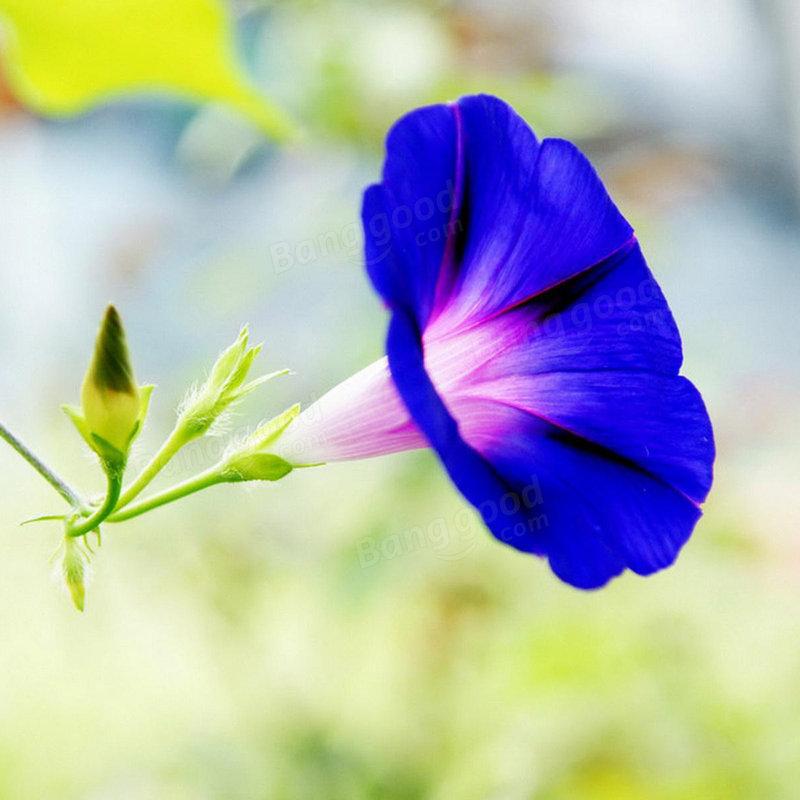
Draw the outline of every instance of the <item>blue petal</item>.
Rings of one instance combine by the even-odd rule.
[[[464,442],[458,431],[458,426],[437,393],[424,367],[420,334],[415,322],[402,309],[393,313],[387,340],[387,350],[392,376],[407,407],[437,453],[453,481],[467,500],[477,508],[486,524],[502,541],[514,537],[514,531],[528,526],[527,497],[517,498],[517,488],[504,480],[476,451]],[[519,544],[519,549],[540,554],[544,552],[541,540],[534,536]]]
[[[604,260],[631,241],[632,229],[616,209],[591,165],[573,144],[552,138],[540,143],[525,122],[505,103],[489,96],[466,97],[453,106],[432,106],[414,111],[395,124],[387,139],[387,154],[382,185],[367,190],[362,211],[369,273],[378,291],[392,307],[402,305],[413,314],[422,330],[447,304],[458,305],[458,313],[471,319],[486,317],[517,305]]]
[[[518,409],[505,408],[507,422],[504,435],[484,449],[484,454],[506,481],[517,486],[530,482],[534,474],[542,492],[537,527],[547,532],[547,546],[551,567],[565,581],[581,588],[595,588],[627,567],[640,574],[647,575],[672,564],[701,515],[698,505],[657,476],[617,453],[572,434]]]
[[[387,138],[387,153],[382,184],[370,187],[366,190],[362,211],[362,220],[365,232],[367,268],[377,290],[391,306],[400,305],[412,310],[419,324],[424,325],[430,316],[442,263],[448,243],[451,219],[455,213],[458,132],[455,118],[450,108],[441,105],[419,109],[402,118],[391,130]]]
[[[519,337],[519,346],[497,354],[490,371],[496,376],[580,370],[644,370],[669,375],[676,375],[683,361],[680,336],[667,302],[645,262],[639,244],[635,243],[614,256],[545,292],[509,313],[502,323],[519,325],[526,332]]]
[[[593,447],[599,447],[669,485],[697,504],[704,501],[711,487],[714,444],[710,421],[700,394],[687,378],[646,373],[577,371],[566,373],[551,373],[521,380],[515,378],[481,386],[477,391],[497,402],[505,402],[534,415]]]
[[[522,302],[596,264],[626,245],[634,233],[613,203],[592,166],[573,144],[559,139],[545,139],[540,145],[528,126],[508,105],[494,98],[481,96],[462,99],[458,105],[464,128],[464,166],[466,193],[463,210],[466,245],[457,288],[458,306],[468,311],[471,317],[492,315]]]

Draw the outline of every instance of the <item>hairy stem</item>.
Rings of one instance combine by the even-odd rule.
[[[71,505],[81,509],[85,504],[78,493],[73,489],[39,458],[4,425],[0,422],[0,437],[4,440],[24,459]]]
[[[135,499],[152,481],[174,456],[189,440],[180,422],[158,451],[135,479],[122,493],[117,504],[117,511],[121,510]]]
[[[135,504],[122,511],[118,511],[108,517],[108,522],[115,523],[130,519],[214,485],[225,482],[229,479],[221,473],[219,465],[217,465],[198,475]]]

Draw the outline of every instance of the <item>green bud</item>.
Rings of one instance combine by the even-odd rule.
[[[230,382],[232,376],[241,362],[243,357],[248,352],[249,328],[245,325],[241,330],[235,342],[218,356],[204,388],[208,389],[215,387],[221,390]]]
[[[98,333],[93,357],[83,382],[81,393],[81,408],[66,406],[62,407],[90,447],[98,453],[105,462],[114,463],[124,462],[132,442],[141,429],[146,416],[153,386],[138,387],[135,382],[129,356],[124,329],[119,315],[115,307],[109,305]]]
[[[76,539],[69,537],[65,537],[64,544],[64,555],[62,563],[62,568],[64,579],[76,609],[83,612],[85,603],[85,585],[87,569],[86,557]]]
[[[269,452],[268,448],[278,439],[299,413],[300,405],[296,404],[260,427],[242,443],[229,453],[223,461],[222,473],[227,481],[233,482],[257,480],[277,481],[292,471],[293,466],[282,458]]]
[[[248,347],[249,337],[248,327],[244,325],[235,342],[219,356],[204,384],[198,389],[193,391],[184,402],[180,418],[180,422],[188,440],[196,438],[206,433],[217,420],[228,410],[260,385],[276,377],[288,374],[288,370],[278,371],[246,383],[247,377],[255,359],[261,351],[262,345]]]

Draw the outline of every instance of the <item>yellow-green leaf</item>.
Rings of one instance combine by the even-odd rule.
[[[136,92],[166,92],[197,101],[212,101],[226,103],[248,117],[272,138],[283,139],[290,135],[293,127],[284,113],[261,96],[242,74],[233,51],[232,25],[225,7],[217,0],[0,0],[0,21],[5,29],[3,49],[4,66],[13,90],[23,102],[42,114],[56,116],[76,114],[109,99]]]

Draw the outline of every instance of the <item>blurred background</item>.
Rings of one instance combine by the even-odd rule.
[[[76,484],[99,492],[103,479],[57,406],[76,400],[104,304],[113,299],[124,316],[139,380],[159,384],[133,463],[139,466],[170,429],[181,397],[246,321],[266,344],[261,367],[297,371],[249,398],[231,427],[234,435],[298,399],[306,403],[381,353],[386,318],[362,271],[360,191],[379,174],[385,129],[415,106],[478,91],[497,93],[515,105],[539,134],[572,138],[589,154],[638,234],[683,332],[687,374],[702,389],[714,421],[719,455],[706,515],[674,568],[646,580],[627,574],[599,593],[580,593],[557,582],[544,564],[497,545],[476,523],[428,451],[295,473],[279,485],[218,488],[105,533],[83,616],[74,611],[49,559],[60,538],[57,526],[16,527],[23,518],[59,509],[60,498],[5,446],[0,452],[0,798],[72,800],[316,799],[457,800],[795,800],[800,784],[800,270],[800,12],[794,0],[477,0],[462,2],[180,2],[185,17],[158,19],[157,2],[76,0],[57,12],[38,0],[0,1],[0,415]],[[207,29],[231,45],[225,61],[241,83],[297,123],[301,135],[284,142],[252,101],[229,102],[199,41],[209,8],[231,23]],[[188,74],[209,73],[192,91],[131,91],[184,52],[198,54]],[[139,12],[160,38],[130,66],[127,92],[106,84],[109,52],[122,63],[136,45],[133,19]],[[225,439],[213,439],[181,454],[159,485],[193,474],[219,454]]]

